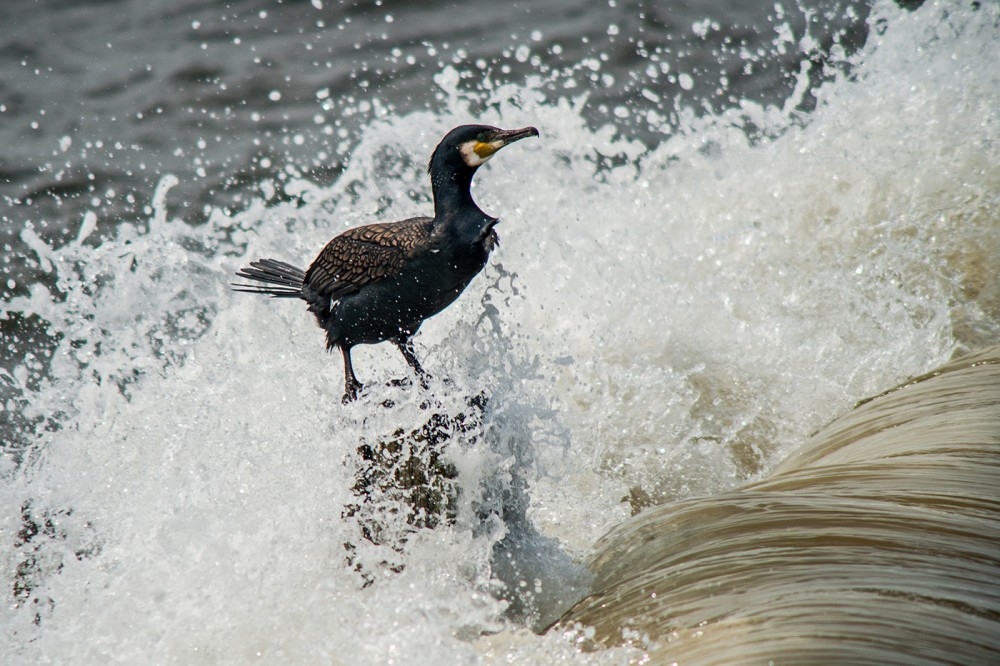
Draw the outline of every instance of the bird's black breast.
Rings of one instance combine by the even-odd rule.
[[[484,267],[494,244],[491,236],[480,241],[468,242],[455,242],[445,236],[436,237],[426,251],[415,257],[412,263],[412,271],[406,270],[400,276],[397,286],[406,301],[406,309],[414,314],[414,321],[418,326],[420,321],[438,313],[453,302]]]

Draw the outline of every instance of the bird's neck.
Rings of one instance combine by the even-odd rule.
[[[474,201],[471,192],[472,171],[460,171],[447,174],[432,180],[435,220],[453,234],[464,237],[468,236],[470,240],[477,240],[483,235],[483,230],[491,227],[495,220],[483,212]]]
[[[470,208],[478,209],[471,195],[471,183],[474,172],[470,170],[445,172],[432,178],[432,189],[436,216],[452,211]]]

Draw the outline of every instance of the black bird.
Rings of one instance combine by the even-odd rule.
[[[484,266],[498,240],[494,227],[500,220],[484,213],[473,200],[470,188],[474,173],[501,148],[515,141],[540,134],[533,126],[508,131],[484,125],[464,125],[452,129],[434,150],[428,166],[434,199],[434,218],[419,217],[352,228],[329,241],[306,271],[284,262],[271,259],[258,260],[235,274],[264,284],[232,284],[237,291],[304,300],[326,334],[327,349],[340,348],[345,368],[345,402],[356,399],[362,386],[354,374],[350,355],[353,345],[393,341],[411,367],[422,377],[426,375],[414,353],[412,339],[424,320],[450,306]]]

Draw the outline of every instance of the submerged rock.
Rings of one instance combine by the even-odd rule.
[[[459,492],[458,471],[445,454],[450,446],[474,446],[482,437],[483,415],[489,399],[480,393],[466,399],[464,409],[453,414],[432,398],[423,402],[420,408],[430,413],[422,425],[412,429],[396,428],[387,435],[370,441],[363,437],[355,453],[356,469],[352,491],[357,501],[344,507],[344,517],[357,521],[362,538],[373,545],[382,546],[401,552],[410,534],[419,529],[432,529],[455,522]],[[348,563],[361,572],[367,586],[373,580],[355,560],[356,545],[347,543]],[[401,570],[402,565],[382,562],[382,566],[394,571]],[[390,410],[395,405],[387,400],[382,406]]]

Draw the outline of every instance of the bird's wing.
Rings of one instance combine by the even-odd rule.
[[[392,277],[401,271],[407,260],[426,246],[431,234],[432,218],[410,218],[400,222],[369,225],[350,229],[331,240],[318,255],[305,274],[304,283],[321,298],[336,300],[355,292],[368,283]]]

